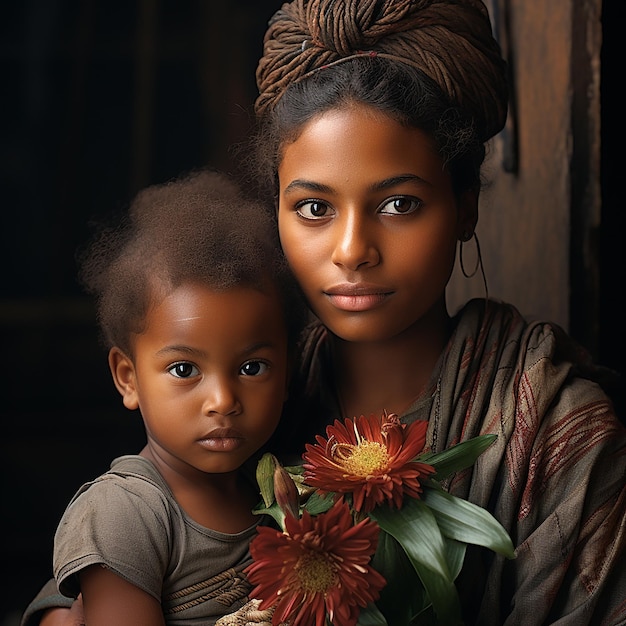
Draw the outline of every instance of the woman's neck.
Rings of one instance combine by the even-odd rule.
[[[333,360],[336,388],[343,416],[351,418],[363,414],[379,414],[383,411],[401,414],[427,389],[438,360],[451,334],[450,317],[439,312],[422,319],[403,334],[382,342],[352,342],[344,341],[331,334]]]

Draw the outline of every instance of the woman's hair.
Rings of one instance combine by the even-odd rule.
[[[432,137],[451,174],[455,192],[480,185],[480,170],[485,154],[484,143],[503,128],[506,119],[508,96],[505,61],[493,36],[487,9],[480,0],[295,0],[285,4],[271,19],[264,40],[264,53],[257,68],[258,97],[255,107],[259,124],[254,139],[255,156],[254,171],[258,183],[269,182],[276,193],[277,171],[284,146],[297,138],[304,124],[324,111],[357,103],[368,105],[390,116],[401,124],[423,130]]]
[[[275,221],[272,212],[258,202],[245,198],[234,182],[224,174],[205,169],[193,172],[172,181],[146,188],[135,197],[128,210],[114,226],[102,228],[89,245],[79,252],[79,277],[87,292],[95,296],[98,320],[103,342],[108,349],[115,345],[132,356],[131,335],[143,332],[147,315],[151,307],[183,283],[196,282],[219,292],[241,286],[267,291],[274,285],[283,305],[290,341],[293,346],[305,319],[306,308],[280,249]]]

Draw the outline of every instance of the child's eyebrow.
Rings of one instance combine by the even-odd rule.
[[[166,355],[170,353],[186,353],[190,355],[203,354],[203,351],[190,347],[186,345],[168,345],[160,349],[155,353],[158,355]]]
[[[176,344],[172,345],[168,345],[163,347],[156,352],[157,355],[166,355],[172,353],[180,354],[181,353],[185,353],[189,355],[195,355],[204,356],[207,354],[204,350],[182,344]],[[272,349],[276,347],[275,341],[267,340],[262,340],[243,347],[240,352],[239,355],[245,357],[263,349]]]

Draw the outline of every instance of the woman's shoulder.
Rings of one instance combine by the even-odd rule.
[[[594,362],[590,351],[568,333],[560,324],[545,318],[523,314],[514,304],[494,299],[475,298],[469,301],[453,316],[456,338],[467,342],[471,337],[475,346],[500,344],[511,347],[520,361],[530,368],[538,360],[547,358],[555,362],[568,362],[580,368],[582,374],[599,374],[606,373],[607,369]]]
[[[492,379],[519,399],[531,393],[535,402],[568,404],[574,412],[585,405],[612,405],[608,412],[614,412],[623,424],[624,419],[619,413],[619,407],[623,406],[623,381],[619,373],[596,362],[588,350],[556,323],[549,320],[524,315],[512,304],[496,300],[475,299],[468,302],[455,316],[455,331],[450,350],[459,352],[458,363],[471,361],[480,368],[483,379],[491,372]]]

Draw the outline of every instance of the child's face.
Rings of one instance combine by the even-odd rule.
[[[441,306],[455,259],[457,241],[464,228],[472,230],[476,198],[458,200],[453,192],[450,177],[428,136],[420,130],[404,127],[391,118],[362,105],[330,111],[311,120],[296,140],[285,146],[279,169],[279,226],[281,242],[290,264],[314,312],[333,333],[348,341],[375,341],[389,339],[411,328],[436,305]]]
[[[196,470],[208,473],[223,473],[235,470],[267,441],[277,426],[286,395],[288,362],[287,335],[279,299],[275,294],[267,295],[251,288],[236,288],[220,293],[195,284],[185,284],[174,291],[149,312],[145,331],[134,339],[134,365],[130,374],[131,391],[123,392],[125,406],[140,409],[145,423],[149,444],[160,458],[179,471]]]

